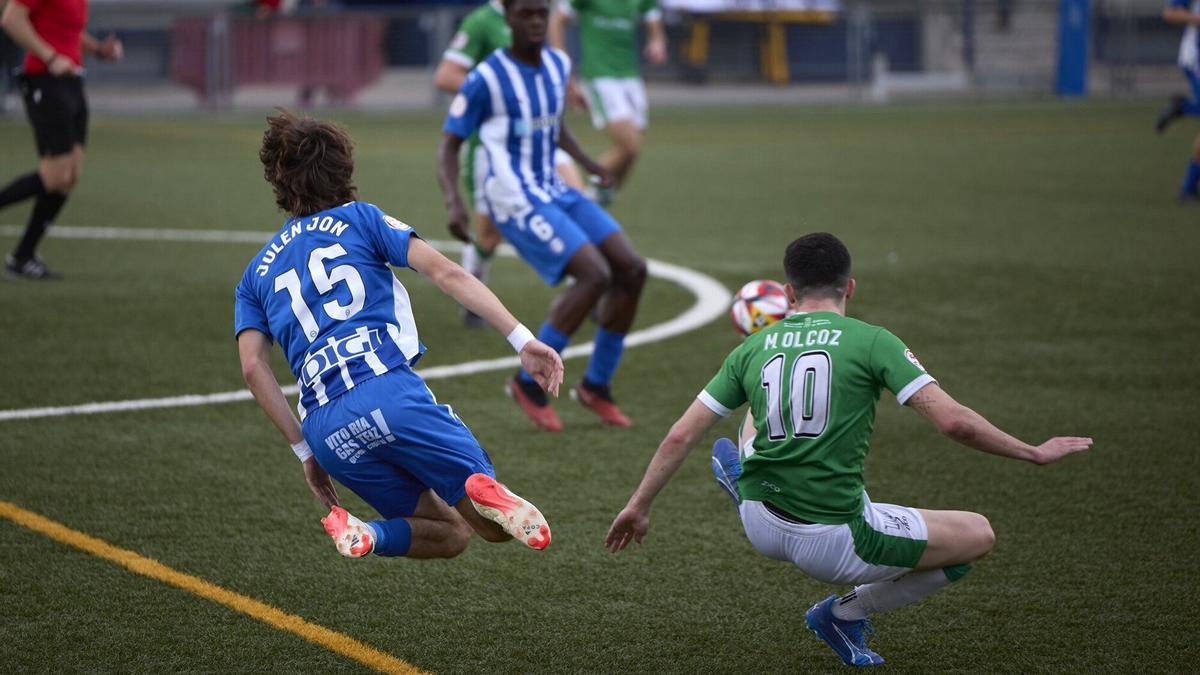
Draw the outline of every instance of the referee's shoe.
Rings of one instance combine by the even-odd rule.
[[[6,277],[19,279],[40,280],[56,280],[62,278],[62,274],[47,267],[43,260],[35,256],[23,261],[19,261],[11,255],[6,256],[4,273]]]

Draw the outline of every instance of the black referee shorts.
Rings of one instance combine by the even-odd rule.
[[[18,79],[28,118],[33,128],[39,157],[47,157],[70,153],[76,144],[85,145],[89,113],[83,87],[83,78],[76,76],[66,76],[58,77],[47,74],[32,75],[21,75]]]

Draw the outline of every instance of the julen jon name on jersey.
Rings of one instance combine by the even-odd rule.
[[[350,224],[329,216],[314,216],[305,224],[302,220],[298,219],[291,223],[290,227],[282,231],[265,252],[256,271],[262,278],[268,274],[270,266],[276,258],[290,242],[304,231],[310,231],[330,232],[339,237]]]

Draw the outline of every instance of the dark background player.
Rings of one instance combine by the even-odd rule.
[[[39,159],[37,170],[18,177],[0,189],[0,208],[33,197],[35,201],[26,229],[16,248],[6,259],[5,272],[10,276],[32,279],[58,278],[34,253],[47,228],[55,219],[80,176],[87,133],[88,111],[83,85],[82,57],[84,53],[106,60],[120,60],[123,56],[123,45],[113,34],[100,41],[85,32],[88,6],[87,0],[10,0],[0,16],[0,25],[11,38],[27,52],[19,80],[28,118],[33,128]]]

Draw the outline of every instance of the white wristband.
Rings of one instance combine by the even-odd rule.
[[[313,453],[310,448],[306,440],[303,439],[299,442],[291,445],[292,449],[299,461],[303,462],[312,457]]]
[[[510,333],[507,337],[509,343],[517,353],[520,353],[527,343],[535,339],[531,331],[522,324],[518,324]]]

